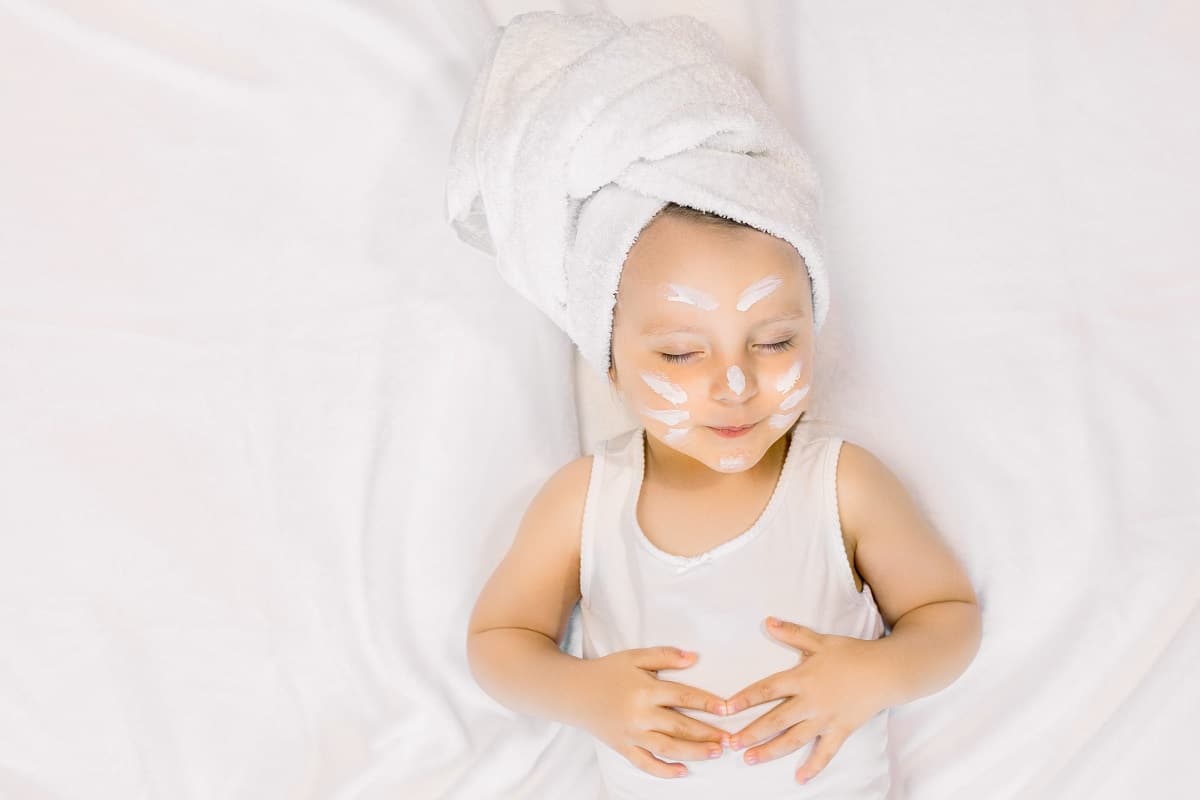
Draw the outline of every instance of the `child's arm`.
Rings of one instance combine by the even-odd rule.
[[[869,640],[823,633],[787,621],[767,625],[773,636],[805,654],[799,665],[755,682],[728,699],[731,712],[781,698],[781,702],[731,737],[733,750],[771,739],[746,751],[745,761],[755,763],[781,757],[816,739],[812,751],[795,775],[801,784],[821,771],[853,732],[880,711],[938,691],[953,682],[973,660],[981,640],[980,613],[973,588],[961,565],[924,519],[898,479],[867,450],[844,441],[837,471],[839,517],[857,569],[869,586],[891,635]]]
[[[693,657],[667,646],[621,651],[598,659],[578,659],[560,650],[572,608],[580,597],[579,585],[581,524],[592,460],[590,456],[573,461],[551,477],[529,504],[510,549],[482,590],[469,621],[467,648],[471,669],[479,685],[494,698],[511,709],[584,728],[645,771],[665,778],[685,774],[687,768],[655,758],[655,753],[672,758],[695,760],[719,755],[725,732],[680,713],[676,708],[690,708],[723,714],[724,700],[703,690],[657,678],[656,670],[686,668]]]
[[[855,541],[854,562],[858,571],[870,585],[883,618],[892,632],[880,640],[878,650],[888,666],[890,695],[886,705],[900,705],[941,690],[954,681],[974,659],[981,642],[981,615],[976,595],[964,568],[922,515],[897,477],[868,450],[844,441],[838,467],[839,511],[843,525]]]

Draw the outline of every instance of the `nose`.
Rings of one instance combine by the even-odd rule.
[[[752,371],[745,371],[740,364],[734,363],[727,365],[714,376],[714,389],[712,395],[719,402],[735,405],[745,403],[758,394],[757,382]]]

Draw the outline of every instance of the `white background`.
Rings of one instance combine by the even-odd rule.
[[[456,240],[441,210],[449,141],[490,32],[520,10],[592,11],[598,5],[467,2],[0,0],[0,797],[18,800],[259,800],[425,798],[590,798],[598,795],[589,743],[576,731],[508,713],[476,687],[465,666],[465,622],[475,595],[545,476],[623,424],[559,331],[502,283],[486,257]],[[640,2],[604,4],[629,21],[686,12],[711,23],[815,161],[824,183],[832,308],[820,341],[812,409],[894,468],[969,569],[984,611],[984,645],[970,669],[944,691],[892,711],[896,798],[1185,798],[1200,794],[1194,718],[1200,711],[1200,561],[1197,196],[1200,179],[1200,12],[1185,2]]]

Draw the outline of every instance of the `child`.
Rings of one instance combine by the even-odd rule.
[[[602,776],[614,797],[780,797],[796,795],[795,780],[809,780],[808,797],[883,798],[889,789],[885,709],[944,687],[966,667],[978,647],[979,621],[974,591],[953,556],[930,531],[896,479],[864,449],[838,438],[803,432],[814,344],[810,285],[801,259],[788,244],[757,230],[671,204],[643,231],[625,263],[615,306],[611,379],[643,424],[563,467],[547,481],[526,512],[511,548],[484,588],[472,614],[468,644],[471,667],[483,688],[509,707],[584,727],[597,738]],[[559,650],[572,608],[582,598],[584,661]],[[785,622],[778,628],[764,624],[769,614]],[[675,786],[662,779],[692,775]]]
[[[864,448],[835,436],[816,434],[806,420],[817,332],[828,308],[828,284],[814,225],[817,185],[806,158],[775,122],[750,84],[715,52],[715,34],[689,17],[672,17],[629,28],[613,17],[536,12],[516,17],[493,43],[455,138],[447,198],[451,219],[461,238],[496,255],[502,276],[563,328],[621,396],[640,424],[557,470],[531,501],[508,552],[483,588],[470,619],[467,647],[472,672],[483,689],[512,709],[580,726],[594,736],[603,782],[615,798],[884,798],[888,792],[887,709],[944,688],[967,667],[979,646],[980,614],[969,580],[891,472]],[[568,619],[579,602],[583,659],[561,651]]]

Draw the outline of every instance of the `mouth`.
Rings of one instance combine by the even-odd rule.
[[[754,428],[759,423],[752,423],[746,425],[734,427],[719,427],[707,426],[711,430],[718,435],[727,438],[732,438],[744,435]]]

